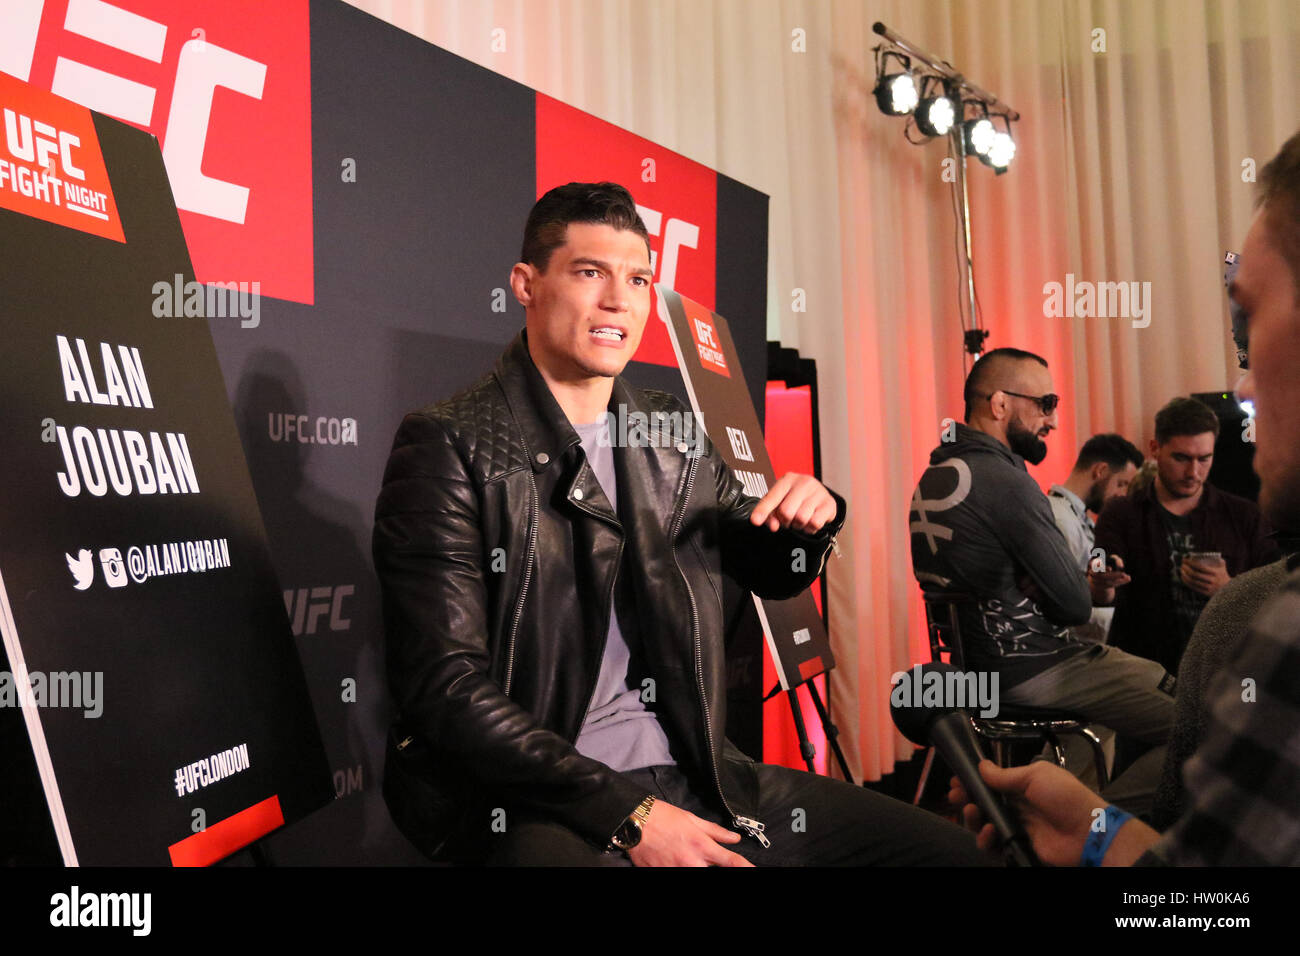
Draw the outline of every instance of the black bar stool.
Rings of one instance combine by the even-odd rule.
[[[1104,751],[1100,740],[1080,716],[1056,709],[1010,705],[1000,707],[998,718],[986,718],[971,714],[972,723],[978,735],[990,742],[994,762],[1003,768],[1011,765],[1013,743],[1033,741],[1050,746],[1058,765],[1065,766],[1065,754],[1059,738],[1074,735],[1084,737],[1091,745],[1098,782],[1098,790],[1104,789],[1109,782]],[[959,616],[960,607],[975,604],[975,598],[963,592],[922,588],[932,661],[945,661],[963,670],[965,666]],[[919,805],[933,764],[934,748],[929,748],[913,802]]]

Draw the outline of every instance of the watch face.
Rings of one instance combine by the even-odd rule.
[[[638,846],[642,836],[642,831],[638,821],[626,820],[616,833],[615,838],[616,845],[625,850]]]

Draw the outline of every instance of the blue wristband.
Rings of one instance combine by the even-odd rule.
[[[1120,828],[1132,818],[1131,814],[1112,805],[1105,808],[1103,829],[1090,831],[1081,856],[1079,865],[1083,867],[1100,867],[1104,857]]]

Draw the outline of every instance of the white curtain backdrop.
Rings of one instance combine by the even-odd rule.
[[[962,360],[954,213],[941,142],[915,147],[902,139],[903,120],[883,116],[874,103],[873,21],[880,20],[1019,110],[1016,159],[1005,176],[970,162],[972,233],[981,322],[992,331],[988,346],[1016,345],[1046,356],[1064,401],[1048,459],[1034,471],[1043,486],[1062,479],[1082,441],[1097,431],[1118,430],[1145,447],[1155,410],[1173,395],[1232,387],[1236,378],[1220,275],[1223,250],[1238,249],[1252,214],[1251,162],[1261,166],[1300,125],[1300,5],[1292,0],[466,0],[350,0],[353,5],[467,59],[680,152],[770,195],[768,336],[818,361],[824,479],[851,501],[849,524],[829,573],[832,641],[840,664],[832,677],[833,709],[855,777],[875,780],[913,749],[893,730],[888,713],[889,676],[928,656],[917,588],[911,573],[906,503],[946,417],[961,419]],[[1044,284],[1076,280],[1150,283],[1149,326],[1138,328],[1127,318],[1051,318],[1044,313]],[[806,293],[807,311],[792,311],[795,289]]]

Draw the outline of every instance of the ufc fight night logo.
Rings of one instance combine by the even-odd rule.
[[[11,159],[0,159],[0,186],[7,186],[25,196],[64,207],[70,211],[103,220],[108,220],[106,192],[89,189],[71,180],[86,180],[85,171],[75,166],[72,157],[73,147],[80,147],[80,137],[65,130],[57,130],[54,126],[5,107],[3,111],[6,149]],[[39,174],[29,166],[13,162],[14,158],[40,167]]]
[[[688,319],[699,359],[703,368],[730,378],[725,356],[718,338],[716,328],[709,318],[694,314],[688,310]]]
[[[88,108],[131,123],[157,135],[199,282],[260,279],[263,294],[310,304],[313,296],[308,0],[278,0],[274,4],[237,0],[216,4],[195,0],[6,0],[0,6],[0,71]]]
[[[0,138],[0,207],[119,242],[125,240],[91,116],[87,110],[21,83],[0,72],[0,112],[3,116],[3,134]]]

